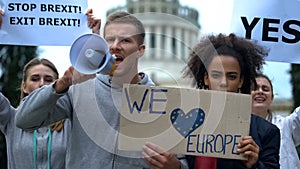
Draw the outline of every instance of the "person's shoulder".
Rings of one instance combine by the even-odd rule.
[[[253,114],[251,114],[251,122],[252,124],[256,124],[257,127],[264,129],[268,129],[277,130],[279,131],[279,128],[275,125],[263,118]]]
[[[296,108],[295,108],[293,112],[294,113],[299,113],[300,111],[300,106]]]
[[[0,102],[1,104],[6,101],[6,97],[0,92]]]
[[[283,122],[286,118],[287,117],[283,117],[283,116],[278,114],[274,114],[272,117],[272,123],[276,125],[277,126],[281,126]]]
[[[14,110],[16,109],[11,105],[11,104],[7,97],[2,94],[2,92],[0,92],[0,108],[1,106],[0,110],[8,109],[7,110],[9,109]]]
[[[95,77],[91,79],[89,79],[89,81],[98,82],[96,83],[101,82],[98,84],[103,84],[111,86],[109,85],[111,85],[111,81],[109,77],[109,75],[105,75],[100,73],[97,73]]]
[[[250,134],[257,143],[264,144],[263,141],[264,140],[268,140],[268,139],[272,140],[273,143],[274,141],[274,144],[280,144],[280,130],[277,126],[266,120],[256,115],[251,114],[251,124]]]

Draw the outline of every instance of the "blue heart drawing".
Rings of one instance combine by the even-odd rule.
[[[202,125],[204,121],[205,117],[205,115],[204,111],[200,108],[195,108],[191,110],[186,114],[185,113],[182,109],[178,108],[177,108],[173,110],[170,116],[170,119],[174,128],[185,138],[196,129]]]

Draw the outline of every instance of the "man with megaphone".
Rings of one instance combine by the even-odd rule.
[[[67,156],[66,168],[71,169],[113,169],[166,168],[179,169],[188,168],[185,159],[180,160],[173,154],[166,151],[152,143],[147,143],[143,148],[142,152],[134,152],[122,151],[117,149],[117,142],[122,95],[122,85],[126,83],[145,85],[155,85],[147,74],[138,71],[138,64],[139,58],[143,56],[145,49],[144,41],[145,33],[143,24],[134,16],[125,12],[116,12],[107,17],[107,21],[104,27],[104,38],[108,46],[108,51],[102,51],[95,48],[102,43],[101,38],[94,34],[82,37],[72,48],[80,48],[77,53],[79,59],[84,58],[87,63],[95,64],[97,67],[87,70],[96,70],[89,75],[83,75],[80,71],[80,65],[78,70],[72,66],[67,69],[62,77],[52,84],[35,91],[22,102],[18,110],[16,120],[17,125],[24,129],[32,129],[47,125],[54,119],[59,120],[66,118],[70,118],[72,122],[72,128],[70,141]],[[88,26],[93,29],[93,33],[99,34],[101,20],[94,17],[92,10],[88,10]],[[108,63],[107,57],[111,55],[113,65],[111,70],[105,74],[101,73],[102,66]],[[82,73],[86,69],[85,64],[83,64]],[[101,70],[97,69],[101,66]]]

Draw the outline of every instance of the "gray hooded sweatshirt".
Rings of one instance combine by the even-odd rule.
[[[69,133],[71,124],[69,120],[65,120],[64,124],[64,128],[60,132],[54,131],[52,132],[48,131],[48,127],[43,127],[36,130],[36,136],[33,130],[23,130],[16,127],[15,120],[16,110],[11,106],[9,101],[0,93],[0,129],[4,134],[6,139],[7,147],[8,169],[59,169],[65,169],[65,160],[67,149],[67,144],[69,137]],[[36,145],[34,145],[34,140],[36,141]]]
[[[122,87],[112,85],[108,75],[97,74],[96,78],[87,81],[76,85],[71,86],[67,92],[63,94],[57,94],[53,88],[53,85],[45,86],[35,91],[24,99],[17,112],[16,121],[17,126],[26,129],[31,129],[46,125],[54,121],[66,118],[71,119],[72,126],[70,140],[66,160],[66,169],[135,169],[150,168],[141,157],[141,152],[125,151],[118,150],[117,146],[117,142],[119,126],[120,111],[122,98]],[[145,73],[140,73],[141,80],[139,85],[154,85],[150,78]],[[181,169],[187,168],[186,160],[181,158]]]

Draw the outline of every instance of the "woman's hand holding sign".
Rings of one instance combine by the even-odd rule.
[[[247,136],[243,137],[238,146],[238,152],[242,153],[249,158],[247,159],[249,160],[245,160],[244,163],[246,166],[246,167],[250,168],[255,164],[259,157],[258,158],[259,152],[259,147],[255,142],[251,136]]]

